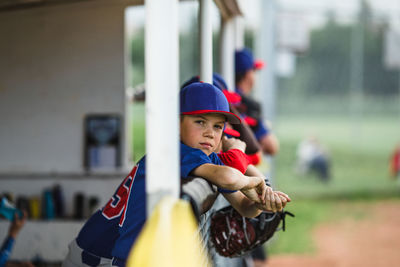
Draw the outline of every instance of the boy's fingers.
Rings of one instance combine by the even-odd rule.
[[[266,198],[266,202],[265,203],[267,208],[272,209],[271,204],[271,200],[272,192],[273,194],[272,188],[267,186]]]
[[[271,197],[271,202],[270,200],[271,204],[271,210],[274,212],[276,212],[276,203],[274,194],[272,192]]]
[[[272,210],[271,203],[271,196],[270,192],[267,192],[266,197],[266,201],[265,206],[267,210]]]
[[[261,200],[262,198],[262,203],[265,204],[266,202],[267,187],[264,183],[262,190],[262,196]]]
[[[282,204],[282,206],[284,209],[287,203],[287,199],[285,197],[281,196],[280,197]]]
[[[277,194],[275,194],[276,205],[277,211],[281,211],[283,207],[282,208],[282,204],[280,196]]]
[[[273,193],[274,193],[272,188],[270,187],[268,187],[268,193],[269,199],[272,204],[273,201]]]
[[[288,200],[286,201],[289,202],[291,201],[290,197],[286,194],[280,191],[274,191],[279,195],[284,197]]]

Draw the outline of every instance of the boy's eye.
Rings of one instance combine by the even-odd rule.
[[[214,126],[216,129],[223,129],[223,126],[218,124]]]
[[[202,125],[205,123],[203,120],[196,120],[195,123]]]

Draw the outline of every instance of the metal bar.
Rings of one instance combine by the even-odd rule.
[[[200,31],[199,29],[200,37],[200,80],[205,82],[212,83],[213,64],[212,51],[212,29],[211,8],[212,0],[199,0],[200,7],[199,10],[199,21]]]
[[[234,43],[235,25],[234,19],[230,19],[228,20],[222,20],[221,24],[220,41],[221,39],[220,46],[220,73],[224,78],[227,84],[230,91],[233,91],[235,87],[235,80],[234,75],[235,71],[234,62],[234,54],[235,48]]]
[[[267,118],[273,122],[275,119],[276,85],[276,65],[275,61],[276,49],[275,45],[276,31],[276,8],[277,10],[276,0],[272,0],[268,1],[262,1],[261,8],[262,15],[260,31],[257,35],[256,42],[255,56],[267,63],[267,67],[259,71],[258,75],[258,79],[256,83],[256,87],[254,91],[255,97],[261,101],[263,113],[263,118]]]
[[[244,25],[244,18],[238,16],[234,18],[234,26],[235,32],[234,37],[235,49],[238,50],[243,49],[245,44],[244,43],[245,28]]]

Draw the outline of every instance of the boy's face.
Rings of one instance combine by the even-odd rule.
[[[188,146],[202,150],[206,155],[209,155],[216,150],[221,140],[224,126],[226,119],[224,115],[218,114],[200,114],[198,115],[183,115],[180,122],[180,138],[183,143]]]
[[[246,95],[250,95],[255,83],[255,70],[253,69],[249,69],[251,70],[248,70],[243,78],[243,79],[247,86],[243,86],[245,87],[241,88],[242,89],[242,93]]]

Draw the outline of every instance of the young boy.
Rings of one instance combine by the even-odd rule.
[[[213,85],[205,83],[195,83],[181,89],[180,98],[181,118],[180,125],[181,151],[180,160],[182,180],[192,175],[202,177],[217,185],[234,208],[238,210],[243,216],[254,217],[262,211],[256,208],[265,206],[265,196],[267,189],[263,177],[244,175],[236,169],[223,165],[214,151],[221,141],[225,122],[240,123],[240,119],[234,114],[229,112],[229,105],[223,93]],[[103,208],[92,215],[83,227],[78,236],[69,246],[69,253],[63,264],[64,267],[77,266],[94,266],[105,265],[124,266],[130,250],[141,230],[146,220],[145,163],[145,157],[143,157],[124,180],[109,201]]]

